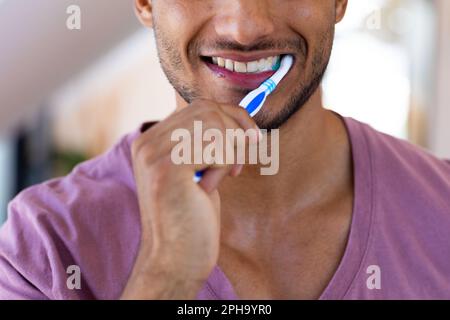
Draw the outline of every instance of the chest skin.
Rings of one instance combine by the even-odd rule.
[[[350,229],[352,212],[352,199],[350,197],[337,202],[332,207],[314,209],[308,212],[301,212],[293,218],[268,223],[247,232],[241,228],[224,228],[219,259],[219,266],[231,283],[237,296],[241,299],[318,299],[326,288],[337,269],[344,253]]]

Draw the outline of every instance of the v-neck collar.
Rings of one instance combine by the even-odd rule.
[[[353,162],[354,196],[351,225],[347,243],[343,256],[335,273],[320,297],[319,300],[335,300],[344,298],[351,287],[356,276],[361,270],[364,257],[367,250],[371,231],[374,200],[373,193],[375,183],[373,172],[373,158],[370,153],[371,151],[366,135],[361,123],[351,118],[341,117],[346,128],[350,143]],[[206,289],[217,299],[224,300],[239,300],[230,282],[223,271],[216,265],[207,281],[205,285]]]

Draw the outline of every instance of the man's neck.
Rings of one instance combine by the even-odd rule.
[[[226,179],[219,189],[220,193],[222,206],[227,212],[233,208],[239,208],[240,215],[247,213],[252,214],[263,211],[265,215],[273,215],[277,216],[297,212],[319,203],[324,203],[350,187],[352,182],[352,163],[348,136],[343,122],[336,114],[322,108],[320,94],[318,90],[304,107],[290,118],[288,122],[280,128],[279,171],[275,176],[262,176],[259,167],[250,165],[245,167],[241,176],[235,179]]]
[[[348,135],[342,119],[331,111],[325,110],[322,106],[320,88],[312,96],[309,101],[280,128],[279,135],[279,171],[276,175],[268,176],[261,175],[260,165],[246,165],[238,178],[226,178],[219,190],[222,209],[229,213],[238,211],[240,217],[245,214],[253,215],[263,211],[265,216],[272,215],[277,216],[297,212],[314,205],[328,201],[342,193],[348,194],[348,189],[352,188],[353,178],[352,160]],[[186,107],[186,103],[181,97],[177,96],[177,110]]]

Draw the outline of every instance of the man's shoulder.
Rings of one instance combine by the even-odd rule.
[[[438,158],[425,149],[406,141],[380,132],[365,124],[352,120],[354,140],[358,141],[360,177],[366,178],[357,181],[357,185],[367,187],[363,203],[365,215],[358,215],[358,223],[367,223],[367,246],[363,265],[378,265],[385,278],[390,278],[379,291],[368,291],[365,285],[366,273],[361,273],[362,290],[356,289],[353,294],[359,297],[408,298],[437,298],[448,297],[449,293],[450,260],[447,253],[450,249],[450,237],[448,231],[450,227],[450,165],[449,161]],[[398,278],[399,270],[402,276]]]
[[[8,208],[8,218],[0,233],[0,256],[8,260],[10,265],[15,265],[16,271],[7,271],[14,275],[20,273],[37,287],[47,297],[58,299],[75,298],[74,293],[83,298],[115,298],[121,292],[138,246],[140,235],[140,218],[131,165],[129,145],[133,138],[132,134],[124,137],[109,151],[93,159],[78,165],[69,175],[39,184],[24,190],[11,201]],[[66,268],[71,265],[79,265],[84,280],[91,285],[80,291],[68,291],[61,279],[66,276]],[[56,280],[59,288],[47,287]],[[22,284],[16,290],[25,290],[26,286]],[[36,265],[35,269],[29,269],[30,265]],[[110,282],[112,277],[119,281]]]
[[[405,182],[408,180],[413,180],[424,185],[437,187],[442,191],[450,193],[450,159],[442,159],[434,155],[429,151],[422,147],[414,144],[410,142],[376,130],[369,125],[351,119],[346,121],[352,122],[353,126],[359,126],[361,130],[371,161],[375,167],[374,169],[378,176],[383,176]]]
[[[378,131],[366,124],[353,120],[345,120],[350,123],[352,139],[356,142],[359,155],[359,166],[361,170],[366,172],[366,178],[370,180],[371,193],[377,208],[385,212],[390,212],[391,218],[394,211],[400,217],[415,218],[418,222],[432,217],[435,222],[440,221],[443,225],[450,226],[450,162],[435,156],[423,148],[406,141]]]
[[[94,158],[79,164],[68,174],[62,177],[52,179],[30,187],[24,190],[13,199],[12,204],[29,203],[33,205],[37,209],[42,208],[55,209],[61,211],[76,206],[72,209],[80,209],[96,204],[90,210],[100,209],[103,206],[113,206],[116,200],[135,194],[135,188],[131,162],[130,145],[136,133],[132,133],[122,137],[110,150]]]
[[[378,131],[367,125],[353,120],[353,126],[359,126],[360,129],[353,129],[353,134],[359,134],[359,149],[365,150],[366,156],[359,159],[365,159],[360,164],[360,169],[368,172],[365,177],[370,177],[370,190],[375,212],[377,212],[379,219],[392,227],[396,224],[400,229],[409,225],[416,235],[429,233],[424,229],[433,230],[448,230],[450,226],[450,162],[435,156],[423,148],[406,141]],[[431,239],[431,235],[427,235],[426,239]]]

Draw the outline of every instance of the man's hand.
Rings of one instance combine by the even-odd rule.
[[[223,179],[227,176],[238,176],[243,165],[231,164],[206,166],[202,165],[176,165],[171,160],[171,151],[175,144],[171,140],[172,131],[182,128],[189,130],[193,138],[193,121],[202,121],[203,129],[215,128],[221,131],[225,138],[225,129],[259,129],[244,109],[236,106],[220,105],[211,101],[199,100],[154,126],[134,141],[132,148],[133,165],[141,216],[141,225],[142,235],[139,253],[129,280],[122,296],[125,299],[194,299],[217,262],[219,253],[220,229],[220,201],[217,189]],[[193,181],[194,172],[208,168],[199,184]]]

